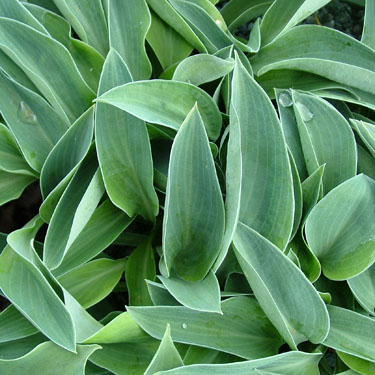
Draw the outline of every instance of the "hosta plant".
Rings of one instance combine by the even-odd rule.
[[[0,235],[0,287],[3,301],[8,301],[0,316],[0,375],[81,375],[221,375],[375,375],[375,6],[372,0],[356,4],[366,8],[362,40],[319,25],[306,25],[302,22],[327,4],[329,0],[100,0],[0,0],[0,204],[12,205],[29,184],[40,187],[42,202],[34,217],[22,227]],[[240,25],[252,31],[238,37]]]

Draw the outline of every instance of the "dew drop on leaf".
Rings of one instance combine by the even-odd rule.
[[[306,122],[308,122],[312,120],[314,116],[314,115],[308,107],[302,103],[298,101],[295,102],[297,103],[295,103],[303,121]]]
[[[284,107],[290,107],[293,103],[292,98],[289,92],[288,91],[284,91],[280,93],[279,98],[279,103]]]
[[[183,329],[187,329],[188,325],[186,323],[182,323],[182,327]]]
[[[20,101],[17,112],[17,117],[18,117],[20,121],[33,125],[37,125],[38,121],[37,117],[30,107],[23,101]]]

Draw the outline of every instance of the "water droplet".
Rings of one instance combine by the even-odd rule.
[[[17,113],[18,118],[23,122],[26,123],[33,125],[37,125],[38,121],[37,117],[30,107],[25,102],[21,101],[20,101]]]
[[[187,329],[188,327],[189,326],[185,323],[182,323],[182,327],[183,329]]]
[[[92,66],[90,69],[90,71],[91,73],[94,69]]]
[[[312,120],[314,116],[314,115],[307,106],[302,103],[298,101],[296,101],[296,105],[299,112],[303,121],[308,122]]]
[[[279,101],[280,105],[284,107],[288,107],[292,106],[293,103],[291,95],[288,91],[284,91],[280,93],[279,97]]]
[[[215,22],[218,26],[222,27],[222,21],[219,19],[218,18]]]

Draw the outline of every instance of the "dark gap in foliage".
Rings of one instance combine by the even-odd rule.
[[[39,185],[39,181],[36,181],[28,186],[22,194],[19,199],[10,202],[0,207],[0,232],[9,233],[22,227],[36,215],[38,214],[42,199]],[[41,236],[37,239],[40,240]]]

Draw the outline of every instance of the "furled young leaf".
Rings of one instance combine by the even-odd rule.
[[[60,117],[41,96],[16,82],[2,72],[0,72],[0,111],[7,125],[14,135],[25,159],[32,168],[39,172],[51,150],[68,128],[69,123]]]
[[[216,105],[212,99],[206,92],[195,86],[184,82],[161,80],[149,80],[129,83],[115,88],[100,96],[96,101],[111,104],[124,110],[145,121],[163,125],[178,130],[193,106],[197,101],[209,138],[214,141],[218,138],[221,128],[221,118],[220,113]]]
[[[108,14],[109,24],[109,36],[110,46],[117,50],[127,65],[134,80],[147,79],[150,77],[152,69],[151,65],[145,50],[145,39],[151,23],[151,16],[145,0],[128,0],[124,2],[121,0],[112,0],[108,2],[109,6]]]
[[[292,92],[294,112],[296,116],[301,143],[307,170],[310,175],[321,165],[326,164],[323,179],[323,190],[325,194],[341,183],[356,175],[357,157],[356,146],[354,136],[347,121],[332,105],[317,96],[300,92],[294,91]]]
[[[375,5],[373,1],[367,0],[366,1],[365,16],[361,42],[365,44],[373,49],[375,48]]]
[[[276,113],[267,95],[248,73],[237,57],[233,76],[232,89],[232,105],[238,116],[241,135],[242,169],[243,173],[242,180],[241,205],[239,220],[260,233],[281,249],[285,247],[289,239],[293,225],[294,208],[293,183],[285,141]]]
[[[151,46],[161,65],[164,70],[181,61],[192,53],[193,48],[185,39],[153,12],[151,12],[151,25],[146,36],[147,41]]]
[[[225,60],[213,55],[199,54],[187,58],[178,65],[173,76],[173,80],[178,81],[187,82],[197,86],[220,78],[228,74],[233,70],[234,62],[232,59]]]
[[[282,341],[273,327],[265,316],[255,299],[247,297],[236,297],[225,300],[221,306],[223,315],[215,313],[199,312],[181,306],[128,307],[128,310],[136,322],[150,335],[160,340],[164,333],[166,325],[169,323],[171,327],[171,334],[173,341],[185,343],[219,350],[234,354],[244,358],[253,359],[275,354]]]
[[[113,289],[119,281],[122,274],[125,268],[125,261],[123,260],[97,259],[76,268],[60,277],[58,281],[85,309],[97,303],[107,296]]]
[[[290,260],[271,243],[255,231],[239,222],[234,238],[235,253],[255,296],[268,317],[291,348],[295,349],[299,343],[308,339],[315,344],[323,341],[327,335],[329,327],[329,320],[327,311],[324,303],[315,289],[295,264]],[[298,288],[293,287],[298,284]]]
[[[154,253],[151,242],[152,242],[152,236],[136,248],[129,257],[126,268],[125,277],[129,295],[129,304],[132,306],[142,306],[153,305],[149,295],[147,285],[145,279],[153,280],[155,278],[156,272]]]
[[[76,32],[82,40],[92,46],[104,56],[108,53],[108,32],[106,19],[101,0],[54,0],[54,2],[62,13],[70,23]]]
[[[62,137],[49,154],[43,166],[41,174],[41,190],[42,194],[45,198],[60,184],[64,181],[68,181],[84,158],[88,152],[90,145],[92,141],[94,125],[94,107],[92,107],[81,116],[77,120]]]
[[[319,26],[307,25],[303,25],[291,29],[262,49],[251,60],[252,66],[256,75],[261,75],[271,70],[278,69],[295,69],[316,74],[337,82],[375,94],[375,88],[371,85],[375,72],[373,62],[375,55],[375,51],[356,40],[343,33],[329,28]]]
[[[372,315],[375,315],[375,266],[373,265],[365,271],[358,275],[352,278],[347,281],[350,288],[355,297],[361,306]]]
[[[85,375],[85,365],[88,358],[92,353],[101,347],[97,345],[93,345],[77,346],[77,352],[73,353],[63,349],[51,342],[46,342],[39,345],[33,350],[21,358],[6,360],[0,359],[0,370],[2,374],[6,375],[10,374],[15,375],[24,375],[26,370],[29,374],[58,375],[72,374],[79,375]]]
[[[358,175],[344,182],[334,189],[315,206],[307,218],[305,232],[308,245],[321,262],[325,276],[333,280],[344,280],[358,275],[371,265],[375,260],[375,239],[374,235],[375,223],[373,219],[375,212],[375,182],[370,178],[364,175]]]
[[[0,29],[1,33],[0,44],[8,55],[20,66],[57,111],[72,122],[85,110],[89,107],[90,103],[94,96],[93,92],[89,88],[83,80],[72,58],[66,49],[62,45],[51,38],[38,32],[30,27],[13,20],[0,17]],[[22,39],[22,43],[18,42]]]
[[[154,375],[200,375],[240,375],[244,374],[253,375],[265,374],[270,375],[319,375],[318,363],[321,358],[321,353],[308,353],[294,351],[276,355],[271,357],[234,363],[209,365],[209,364],[185,366],[168,371],[159,372]]]
[[[193,283],[181,279],[177,277],[172,277],[168,278],[161,276],[158,277],[165,287],[174,298],[183,305],[191,309],[206,312],[214,312],[221,313],[220,304],[220,286],[214,273],[211,271],[203,280]]]
[[[201,41],[190,27],[174,8],[171,5],[168,0],[146,0],[151,9],[163,20],[175,30],[190,44],[200,52],[207,52],[207,51]]]
[[[19,197],[27,186],[35,180],[35,177],[28,175],[11,173],[4,171],[0,170],[0,206],[10,201]]]
[[[71,351],[75,351],[75,334],[71,317],[60,299],[40,271],[34,265],[7,246],[0,256],[0,286],[3,292],[19,311],[35,326],[48,337],[58,345]]]
[[[340,307],[334,306],[328,306],[328,309],[330,317],[330,330],[326,340],[324,341],[324,345],[340,351],[375,363],[375,349],[372,343],[375,332],[375,321],[368,317]]]
[[[158,199],[153,184],[153,169],[150,143],[145,123],[141,120],[119,109],[104,103],[97,103],[96,109],[95,132],[96,144],[99,162],[107,192],[113,203],[124,211],[130,216],[140,214],[146,219],[153,221],[158,212]],[[99,95],[112,88],[132,81],[130,74],[123,60],[115,50],[111,49],[104,65],[99,88]]]
[[[183,366],[183,362],[180,355],[175,346],[170,335],[170,327],[168,324],[167,327],[159,347],[154,357],[143,375],[152,375],[159,371],[163,371],[171,369],[178,367]]]
[[[53,271],[55,275],[59,276],[92,259],[111,244],[126,227],[134,220],[129,217],[122,211],[116,207],[107,199],[95,210],[88,222],[76,239],[71,245],[67,251],[61,264]]]
[[[276,38],[312,14],[331,1],[329,0],[291,0],[286,3],[282,0],[276,0],[268,9],[263,18],[261,25],[262,44],[265,45],[270,43]]]
[[[165,214],[163,224],[163,251],[168,272],[174,274],[187,281],[195,281],[202,280],[208,273],[219,253],[223,238],[224,230],[224,206],[213,160],[203,122],[197,107],[195,105],[183,123],[173,143],[170,159],[165,207]]]

